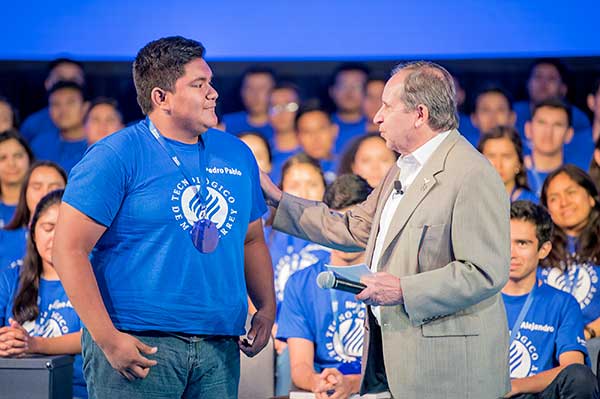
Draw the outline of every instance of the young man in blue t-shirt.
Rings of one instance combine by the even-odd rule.
[[[204,47],[198,42],[178,36],[164,38],[151,42],[141,49],[134,62],[133,73],[139,105],[147,118],[96,143],[73,170],[61,206],[54,244],[54,264],[69,297],[84,325],[82,345],[90,398],[126,398],[177,397],[237,398],[239,375],[239,349],[252,357],[265,346],[269,338],[275,314],[275,306],[271,260],[264,239],[261,217],[266,209],[259,183],[258,166],[249,148],[232,135],[211,128],[217,124],[215,108],[218,95],[212,85],[212,71],[204,59]],[[247,338],[242,339],[248,306],[247,294],[257,309]]]
[[[515,201],[511,206],[511,259],[509,280],[502,291],[506,309],[509,328],[511,335],[509,361],[512,390],[506,397],[525,399],[544,398],[595,398],[598,393],[596,378],[586,365],[587,352],[583,331],[583,324],[581,312],[575,299],[568,294],[547,285],[538,280],[536,273],[538,262],[547,256],[552,249],[551,238],[553,225],[550,216],[543,207],[528,201]]]
[[[360,390],[360,362],[362,354],[366,308],[362,302],[356,300],[353,294],[340,291],[320,289],[315,282],[318,274],[326,270],[324,262],[320,261],[314,265],[297,272],[291,276],[287,283],[284,298],[279,315],[278,338],[288,342],[292,380],[296,387],[317,393],[334,392],[332,397],[344,399]],[[326,191],[324,201],[330,208],[343,212],[353,205],[365,201],[371,189],[365,180],[355,175],[341,175]],[[330,264],[340,266],[357,264],[363,262],[364,252],[347,253],[332,249]]]

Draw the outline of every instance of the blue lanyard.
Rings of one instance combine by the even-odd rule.
[[[513,326],[512,326],[509,344],[512,344],[516,337],[521,325],[523,322],[532,304],[534,296],[538,283],[537,277],[532,289],[528,295],[524,304]]]
[[[193,180],[190,173],[180,161],[175,153],[173,149],[160,133],[151,120],[147,118],[150,131],[153,136],[164,150],[169,158],[170,158],[182,174],[187,182],[194,192],[195,196],[199,199],[201,206],[200,220],[204,218],[206,207],[204,197],[202,193],[205,182],[203,171],[204,169],[204,163],[205,150],[202,139],[198,137],[199,163],[199,170],[198,174],[200,178],[199,190],[193,183]]]

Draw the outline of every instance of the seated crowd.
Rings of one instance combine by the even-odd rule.
[[[474,109],[471,115],[460,115],[460,131],[498,171],[511,201],[511,259],[509,280],[502,292],[511,336],[509,353],[512,384],[511,398],[592,398],[598,383],[590,368],[595,368],[600,348],[600,189],[600,78],[587,96],[592,123],[584,112],[566,102],[565,68],[556,60],[544,59],[533,62],[527,84],[529,101],[515,103],[503,87],[484,85],[473,98]],[[66,58],[51,63],[45,83],[49,106],[29,116],[19,125],[17,111],[6,98],[0,96],[0,357],[15,357],[30,354],[74,354],[73,395],[87,398],[81,360],[81,324],[53,268],[51,256],[54,225],[69,171],[83,156],[88,147],[125,126],[117,101],[102,96],[88,102],[82,64]],[[240,94],[245,110],[223,115],[218,128],[239,137],[251,149],[261,170],[270,175],[283,191],[308,200],[323,201],[332,209],[342,213],[366,199],[373,188],[377,187],[400,155],[389,150],[372,120],[380,106],[385,81],[372,77],[362,64],[343,64],[335,71],[327,89],[336,110],[330,113],[316,99],[302,100],[301,89],[291,82],[278,82],[272,70],[252,67],[243,74]],[[345,266],[363,263],[363,253],[343,253],[272,230],[270,217],[265,217],[265,235],[272,257],[277,314],[272,334],[276,356],[275,395],[283,395],[298,389],[345,398],[358,391],[366,306],[348,293],[319,289],[315,280],[326,264]]]

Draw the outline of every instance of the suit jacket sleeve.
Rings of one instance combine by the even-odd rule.
[[[368,197],[364,202],[356,205],[343,214],[330,209],[322,202],[311,201],[303,199],[284,193],[276,212],[273,227],[278,230],[291,235],[323,245],[331,248],[348,252],[358,252],[364,250],[368,241],[378,201],[384,184],[380,184]]]
[[[503,185],[499,178],[491,168],[473,168],[465,175],[456,198],[452,212],[451,233],[451,243],[455,260],[441,268],[401,278],[404,301],[404,308],[413,324],[418,325],[449,315],[478,303],[500,291],[507,281],[510,261],[510,204]]]

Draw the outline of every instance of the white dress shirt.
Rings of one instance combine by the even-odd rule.
[[[402,190],[399,194],[396,190],[392,191],[385,204],[381,215],[377,237],[370,267],[373,273],[377,272],[379,262],[383,249],[385,238],[394,215],[405,193],[413,182],[427,161],[451,131],[446,131],[435,136],[413,152],[404,156],[400,156],[397,161],[397,165],[400,170],[398,179],[401,183]],[[372,311],[380,325],[380,311],[379,306],[373,306]]]

